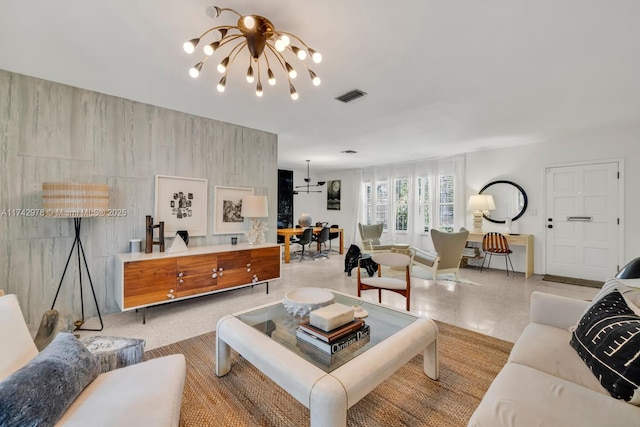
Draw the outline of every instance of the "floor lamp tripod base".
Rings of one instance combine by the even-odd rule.
[[[90,331],[102,331],[104,327],[93,284],[82,243],[80,238],[81,218],[74,218],[75,238],[66,263],[55,297],[51,306],[51,310],[53,310],[66,274],[70,261],[75,249],[77,255],[77,259],[79,272],[81,311],[82,313],[81,320],[74,322],[75,330]],[[84,262],[84,267],[89,281],[92,294],[95,305],[97,311],[100,324],[100,329],[84,328],[81,327],[85,322],[83,293],[82,268],[81,255]]]

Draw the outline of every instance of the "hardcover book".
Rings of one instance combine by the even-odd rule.
[[[360,319],[353,320],[344,325],[327,332],[320,329],[312,325],[307,321],[300,324],[299,328],[308,333],[326,342],[331,343],[346,336],[347,335],[359,329],[364,325],[364,321]]]
[[[296,335],[298,339],[310,344],[322,351],[329,354],[333,354],[361,340],[369,338],[370,332],[370,326],[365,324],[359,329],[332,343],[326,342],[298,328],[296,331]]]

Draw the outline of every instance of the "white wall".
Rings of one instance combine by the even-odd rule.
[[[594,133],[586,137],[562,140],[561,143],[552,141],[509,148],[466,153],[466,197],[477,193],[485,184],[498,179],[510,180],[521,185],[527,194],[529,203],[526,214],[513,224],[514,232],[534,234],[534,273],[544,274],[544,249],[546,228],[544,196],[544,176],[546,167],[571,163],[623,159],[624,211],[620,221],[624,232],[624,252],[621,256],[621,266],[633,258],[640,256],[640,224],[637,220],[637,213],[640,209],[640,198],[636,194],[636,187],[640,181],[640,128],[627,128],[619,130]],[[309,213],[314,221],[326,221],[339,224],[345,229],[345,246],[352,242],[361,245],[353,219],[357,204],[356,195],[348,196],[343,191],[341,211],[327,211],[326,206],[326,185],[322,193],[301,194],[294,197],[294,223],[302,212]],[[311,181],[335,179],[341,179],[343,189],[354,188],[354,183],[359,182],[355,171],[343,171],[332,173],[315,174],[311,168]],[[524,247],[514,247],[512,258],[516,271],[524,271],[525,261]],[[484,221],[483,226],[484,231],[504,231],[504,225]],[[294,171],[294,185],[301,185],[306,175],[306,168]],[[471,230],[473,226],[472,214],[467,212],[466,227]],[[500,260],[494,260],[491,267],[504,268]]]
[[[544,250],[546,230],[544,176],[546,167],[573,163],[623,159],[624,164],[623,177],[624,187],[624,211],[620,221],[624,232],[624,252],[621,256],[621,267],[631,259],[640,256],[640,225],[635,214],[640,208],[640,199],[636,194],[635,188],[640,181],[640,128],[630,128],[623,130],[603,132],[585,137],[564,140],[560,143],[553,141],[516,147],[516,148],[482,151],[467,154],[466,170],[467,194],[476,194],[486,184],[497,179],[511,180],[522,186],[528,197],[529,203],[526,214],[513,224],[519,233],[534,234],[535,265],[533,270],[537,274],[544,274]],[[517,271],[524,271],[524,250],[514,248],[514,265]],[[484,231],[504,231],[504,225],[484,221],[483,227]],[[467,220],[468,227],[472,227],[472,219],[470,214]]]
[[[345,233],[344,240],[345,245],[348,249],[349,244],[353,242],[355,228],[353,223],[354,219],[354,213],[357,208],[357,200],[358,194],[354,186],[356,182],[353,177],[355,172],[351,170],[334,172],[319,174],[314,174],[312,161],[310,175],[311,183],[315,183],[318,181],[341,180],[341,208],[339,211],[327,209],[327,184],[320,187],[321,193],[308,193],[304,192],[294,196],[294,224],[297,224],[298,219],[302,213],[306,213],[310,215],[314,224],[318,221],[323,222],[328,222],[329,225],[336,224],[343,228]],[[307,174],[306,165],[304,169],[294,170],[294,187],[298,185],[303,185]],[[356,236],[356,244],[359,244],[359,237]]]

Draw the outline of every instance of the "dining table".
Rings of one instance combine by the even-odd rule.
[[[279,228],[276,235],[284,237],[284,262],[289,263],[291,258],[290,247],[290,238],[293,236],[302,234],[305,228]],[[330,228],[330,233],[339,233],[339,253],[343,255],[344,241],[344,233],[342,228]],[[314,235],[316,235],[321,231],[323,227],[312,227]],[[318,252],[320,249],[320,243],[318,243]]]

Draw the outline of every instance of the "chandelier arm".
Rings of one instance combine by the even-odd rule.
[[[228,43],[239,38],[245,37],[241,34],[234,34],[232,35],[228,35],[223,38],[219,41],[220,45],[219,43],[218,49],[222,47]],[[233,27],[231,28],[235,28],[237,27]]]
[[[229,63],[227,65],[226,70],[224,74],[226,76],[233,63],[235,59],[242,50],[243,48],[247,46],[247,42],[242,42],[234,46],[234,47],[231,51],[228,56],[230,59]],[[230,57],[233,55],[233,58]]]
[[[307,49],[311,49],[301,38],[292,33],[284,31],[276,31],[274,32],[278,35],[283,34],[291,37],[296,39],[297,40]]]
[[[198,37],[198,39],[202,39],[204,36],[215,30],[224,29],[237,29],[237,27],[228,25],[223,25],[219,26],[213,27],[207,30]]]
[[[220,14],[225,11],[229,11],[236,14],[238,17],[242,18],[242,15],[233,9],[229,8],[219,8],[220,12]]]
[[[274,47],[267,43],[267,45],[271,51],[278,60],[281,66],[285,72],[286,77],[289,84],[292,84],[291,80],[285,66],[286,61],[283,55],[274,48]]]

